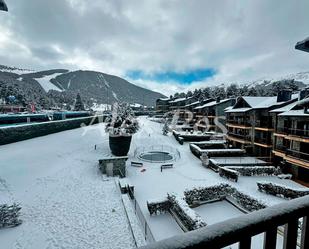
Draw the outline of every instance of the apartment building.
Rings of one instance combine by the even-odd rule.
[[[220,100],[222,99],[218,98],[216,100],[212,99],[208,99],[208,101],[206,101],[193,109],[194,115],[199,122],[197,122],[197,126],[202,130],[204,130],[208,127],[209,130],[218,131],[222,132],[222,128],[218,127],[218,123],[222,124],[225,128],[225,120],[226,122],[225,113],[225,109],[234,105],[236,100],[232,98]]]
[[[284,108],[274,109],[276,127],[274,133],[274,145],[273,150],[274,158],[274,162],[281,165],[283,169],[286,173],[290,173],[297,179],[309,183],[309,89],[304,89],[300,94],[299,101],[291,104]]]
[[[278,93],[278,96],[270,97],[239,97],[233,107],[225,111],[226,115],[226,124],[228,131],[228,139],[230,143],[239,148],[245,148],[247,152],[256,156],[271,160],[273,144],[273,134],[275,127],[273,117],[270,111],[274,109],[283,107],[297,101],[298,94],[292,94],[292,91],[288,90],[284,90]]]

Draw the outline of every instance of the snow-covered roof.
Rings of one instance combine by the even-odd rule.
[[[249,110],[250,109],[263,109],[273,107],[284,104],[284,103],[289,102],[287,101],[285,101],[277,102],[277,96],[269,97],[260,97],[250,96],[246,96],[241,98],[252,108],[233,108],[225,112],[244,112]],[[299,94],[298,93],[292,95],[290,101],[298,98]]]
[[[237,112],[246,112],[250,110],[252,110],[252,108],[238,108],[234,109],[232,108],[224,112],[229,113],[231,113],[234,112],[232,113]]]
[[[175,103],[187,100],[188,99],[190,98],[178,98],[169,102],[171,103]]]
[[[228,101],[231,99],[224,99],[222,100],[218,101],[220,102],[214,101],[212,101],[203,105],[199,106],[193,109],[202,109],[202,108],[214,106]]]
[[[223,110],[226,111],[227,111],[233,108],[233,106],[228,106],[228,107]]]
[[[187,107],[199,104],[200,102],[201,101],[197,101],[186,105],[184,106]]]
[[[270,112],[277,113],[285,112],[290,110],[297,105],[297,102],[292,102],[294,103],[291,103],[280,108],[275,109],[270,111]]]
[[[292,110],[279,114],[279,116],[305,116],[309,117],[309,113],[305,113],[303,109],[299,110]]]
[[[157,99],[160,100],[167,101],[171,99],[167,97],[165,98],[161,98]]]

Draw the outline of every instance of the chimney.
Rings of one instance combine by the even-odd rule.
[[[216,103],[220,103],[220,99],[221,101],[220,97],[217,97],[216,99]]]
[[[309,96],[309,88],[306,88],[302,90],[299,92],[299,100],[305,99],[305,98]]]
[[[277,102],[285,102],[291,100],[292,96],[292,90],[286,89],[282,89],[284,90],[279,91],[277,97]]]

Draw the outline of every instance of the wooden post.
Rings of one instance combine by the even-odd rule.
[[[303,217],[302,233],[301,238],[301,249],[305,249],[309,248],[309,218],[308,218],[309,216],[305,216],[307,217]]]
[[[263,249],[276,249],[277,233],[277,227],[273,228],[272,228],[266,231],[264,235],[264,244]]]
[[[286,249],[295,249],[297,244],[297,237],[298,223],[298,219],[294,219],[285,225],[284,232],[284,244],[283,248]]]

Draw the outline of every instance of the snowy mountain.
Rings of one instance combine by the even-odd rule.
[[[93,104],[110,104],[116,101],[121,101],[131,103],[138,103],[143,105],[151,106],[155,106],[155,99],[165,97],[161,94],[135,85],[119,77],[98,72],[92,71],[70,71],[63,69],[57,69],[37,72],[26,69],[21,69],[13,67],[0,66],[0,98],[4,98],[10,95],[14,95],[20,103],[36,103],[46,108],[53,106],[60,106],[64,104],[72,105],[78,92],[83,100],[88,106],[93,106]]]
[[[258,80],[256,80],[250,83],[246,84],[248,86],[254,86],[261,85],[268,86],[275,82],[282,81],[287,81],[294,80],[300,87],[304,87],[305,85],[309,85],[309,72],[298,72],[300,73],[290,74],[283,76],[272,78],[262,78]]]

